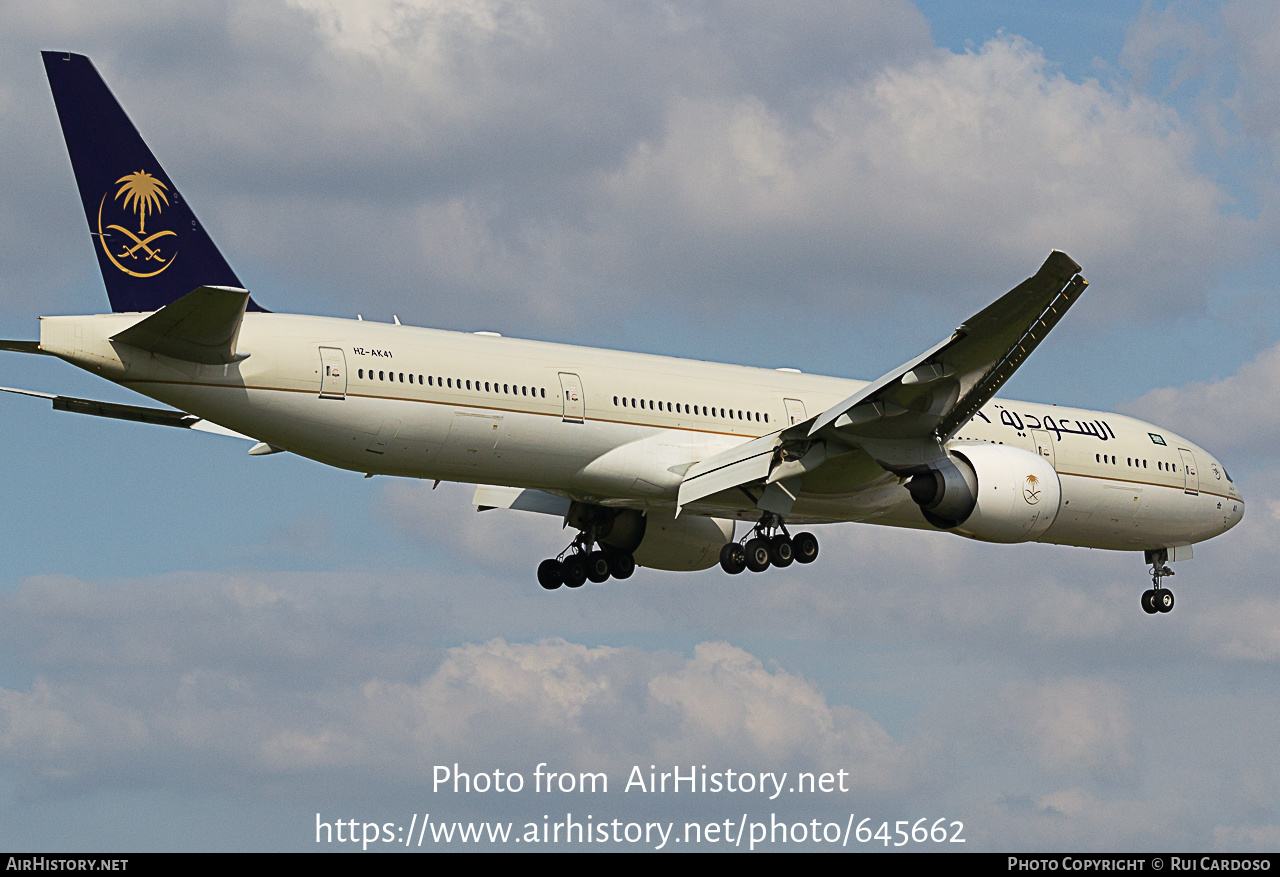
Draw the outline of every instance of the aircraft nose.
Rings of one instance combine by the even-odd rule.
[[[1243,518],[1245,509],[1245,503],[1242,496],[1223,501],[1224,531],[1230,529],[1240,523]]]

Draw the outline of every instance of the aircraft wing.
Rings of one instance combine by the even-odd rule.
[[[765,489],[756,504],[764,510],[786,515],[797,494],[801,477],[830,458],[860,448],[888,470],[906,474],[946,456],[942,447],[1000,388],[1056,324],[1088,285],[1077,263],[1056,249],[1033,276],[963,323],[950,337],[871,383],[853,395],[807,421],[752,440],[691,467],[679,489],[678,508],[726,489],[756,485]]]
[[[0,391],[51,400],[53,409],[96,416],[151,424],[185,428],[252,441],[256,440],[215,423],[182,411],[106,402],[5,387],[0,387]]]

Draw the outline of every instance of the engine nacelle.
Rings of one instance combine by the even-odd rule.
[[[631,552],[637,564],[644,567],[675,571],[690,571],[707,569],[718,563],[721,548],[734,538],[734,522],[688,515],[677,518],[664,512],[650,511],[645,516],[634,510],[625,510],[618,515],[601,541],[610,546]]]
[[[1056,472],[1049,462],[1035,453],[1005,445],[973,444],[952,448],[949,463],[913,477],[906,486],[930,524],[982,541],[1009,543],[1037,540],[1046,532],[1056,518],[1061,500],[1061,485]]]

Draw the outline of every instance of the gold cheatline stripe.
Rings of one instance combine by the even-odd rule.
[[[386,396],[349,392],[344,395],[357,398],[380,399],[438,405],[474,408],[484,410],[564,418],[562,413],[532,411],[528,410],[404,397]],[[253,390],[319,395],[310,390],[273,387],[213,384],[188,381],[177,381],[145,379],[119,381],[122,385],[135,384],[156,384],[239,390]],[[599,417],[591,417],[584,420],[653,428],[661,428],[698,433],[739,437],[745,434],[682,426],[663,426],[656,424]],[[1178,489],[1177,485],[1173,485],[1111,477],[1067,470],[1054,469],[1058,474],[1137,485]],[[1232,496],[1201,488],[1198,493],[1238,502],[1244,501]],[[763,433],[756,435],[746,434],[754,439],[770,433]]]
[[[1132,480],[1065,470],[1056,470],[1059,475],[1069,475],[1073,477],[1087,478],[1121,483],[1181,490],[1185,492],[1185,485],[1162,484],[1157,482],[1136,481]],[[1227,499],[1236,502],[1243,502],[1243,499],[1201,488],[1196,493]]]
[[[563,412],[546,412],[478,404],[469,402],[452,402],[428,399],[347,392],[342,397],[390,400],[455,407],[463,407],[483,410],[563,418]],[[207,383],[188,381],[145,379],[123,379],[117,382],[123,385],[156,384],[220,389],[251,390],[314,395],[318,398],[320,394],[312,390],[290,388]],[[654,428],[659,428],[724,436],[757,438],[768,434],[737,433],[720,430],[695,428],[686,426],[672,426],[595,416],[582,418],[591,421]]]

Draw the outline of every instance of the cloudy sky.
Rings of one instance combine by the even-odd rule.
[[[83,4],[0,2],[0,337],[35,338],[37,316],[107,308],[38,52],[61,48],[89,54],[258,300],[273,310],[376,319],[870,378],[932,344],[1062,248],[1083,266],[1091,289],[1006,388],[1006,396],[1136,413],[1209,447],[1228,465],[1250,504],[1244,523],[1176,568],[1177,610],[1152,619],[1137,604],[1147,581],[1140,556],[1043,546],[984,546],[941,534],[824,527],[819,562],[759,577],[641,572],[625,583],[544,594],[534,567],[568,540],[549,517],[471,512],[469,487],[363,478],[285,455],[253,459],[233,440],[56,413],[31,398],[0,398],[4,498],[0,526],[0,849],[315,849],[315,817],[405,825],[414,813],[454,819],[724,819],[963,821],[967,849],[1275,849],[1280,843],[1280,600],[1273,585],[1280,513],[1280,257],[1280,12],[1269,2],[1016,4],[873,1],[842,3],[596,3],[413,0]],[[621,792],[633,765],[744,771],[848,771],[849,792],[827,795],[647,795]],[[469,772],[606,771],[609,795],[433,793],[433,766],[456,763]],[[0,353],[0,384],[124,401],[137,398],[58,362]]]

